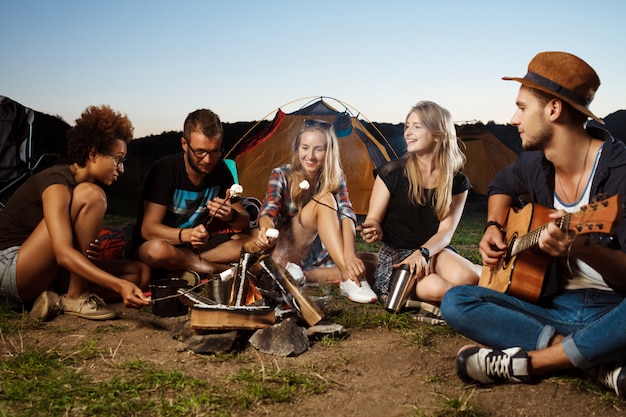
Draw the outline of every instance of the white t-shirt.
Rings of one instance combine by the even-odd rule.
[[[564,288],[570,290],[577,289],[584,289],[593,288],[601,290],[611,290],[597,271],[584,262],[576,258],[566,254],[558,258],[564,270],[570,272],[571,276],[567,281]],[[554,206],[557,210],[561,209],[571,213],[575,212],[583,206],[588,204],[590,200],[590,192],[592,180],[595,175],[598,162],[602,151],[602,146],[597,155],[592,168],[592,172],[585,187],[580,199],[572,204],[566,204],[559,199],[556,192],[554,194]]]

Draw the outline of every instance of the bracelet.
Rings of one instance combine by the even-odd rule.
[[[505,233],[504,227],[498,222],[493,220],[487,222],[485,227],[483,233],[490,227],[492,226],[496,226],[500,232],[504,235]]]
[[[420,247],[419,250],[421,254],[425,260],[427,264],[428,266],[430,262],[430,253],[427,247]]]
[[[182,239],[182,234],[184,229],[182,227],[180,230],[179,228],[178,239],[181,245],[184,245],[184,243]]]

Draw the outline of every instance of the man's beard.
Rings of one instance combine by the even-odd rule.
[[[208,174],[212,170],[213,166],[202,168],[204,167],[201,167],[196,159],[188,153],[186,155],[188,164],[191,169],[195,172],[199,174]]]
[[[543,150],[548,142],[552,139],[553,135],[553,128],[550,124],[546,123],[542,123],[541,127],[533,137],[532,139],[521,143],[524,150]]]

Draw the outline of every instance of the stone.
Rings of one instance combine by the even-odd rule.
[[[197,354],[208,354],[222,352],[227,352],[232,350],[238,335],[237,331],[214,331],[210,332],[200,331],[191,328],[189,320],[182,322],[173,329],[171,333],[172,338],[178,340],[182,343],[190,350]]]
[[[310,338],[320,338],[326,336],[337,338],[342,338],[346,336],[346,332],[344,327],[342,325],[334,323],[321,323],[314,326],[309,327],[305,332],[306,336]]]
[[[306,351],[309,347],[309,340],[305,333],[305,328],[298,326],[293,319],[287,319],[280,323],[264,329],[257,330],[249,340],[250,344],[261,352],[278,356],[296,356]]]

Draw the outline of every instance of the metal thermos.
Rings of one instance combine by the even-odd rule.
[[[387,300],[385,304],[385,309],[391,312],[398,312],[405,304],[408,295],[415,281],[415,276],[410,273],[409,265],[405,264],[401,264],[398,268],[395,269],[392,279],[390,292],[389,292]]]

